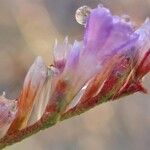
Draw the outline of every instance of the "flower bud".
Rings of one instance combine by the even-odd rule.
[[[21,129],[26,127],[31,114],[33,109],[34,104],[38,102],[36,102],[37,98],[35,97],[38,97],[44,84],[47,77],[47,68],[43,61],[41,57],[37,57],[37,58],[33,64],[30,68],[27,74],[24,82],[23,89],[20,96],[18,100],[18,111],[17,116],[14,121],[12,125],[9,130],[11,132]],[[43,100],[45,99],[40,99]]]
[[[17,111],[17,101],[13,100],[6,99],[3,94],[1,97],[0,95],[0,138],[3,137],[9,128],[14,119],[15,119]]]

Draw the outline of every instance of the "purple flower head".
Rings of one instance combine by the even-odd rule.
[[[97,8],[91,9],[88,17],[86,16],[85,32],[83,41],[79,42],[75,42],[72,47],[68,51],[68,57],[66,57],[64,70],[62,72],[60,76],[61,80],[65,81],[69,84],[71,93],[71,98],[69,95],[69,99],[72,99],[77,93],[77,92],[81,90],[85,84],[90,83],[89,81],[97,76],[97,75],[101,77],[102,82],[97,82],[99,83],[97,86],[99,90],[101,84],[107,81],[103,88],[101,88],[107,92],[116,85],[119,79],[119,75],[124,75],[125,80],[130,73],[131,72],[138,72],[131,76],[135,76],[139,72],[143,72],[142,76],[146,74],[150,69],[149,56],[144,56],[149,53],[150,45],[150,25],[149,27],[150,22],[148,19],[141,27],[137,29],[131,21],[122,17],[112,15],[110,11],[107,8],[98,6]],[[138,67],[142,60],[144,61],[143,67]],[[138,88],[139,86],[139,81],[136,82],[138,86],[134,86]],[[58,80],[58,88],[60,83]],[[125,84],[125,81],[121,84]],[[107,88],[109,83],[109,88]],[[146,57],[146,59],[143,58]]]
[[[122,55],[126,53],[135,54],[137,42],[138,42],[139,35],[136,31],[135,33],[135,28],[132,23],[132,22],[127,21],[123,18],[118,16],[113,16],[110,11],[106,8],[102,7],[98,7],[94,9],[92,9],[90,14],[87,18],[87,21],[85,29],[84,40],[80,42],[75,42],[74,45],[69,48],[66,48],[65,51],[68,55],[63,62],[65,62],[64,66],[64,71],[62,71],[62,76],[67,79],[65,80],[70,80],[69,83],[76,87],[76,90],[79,90],[91,77],[95,75],[103,69],[103,66],[108,60],[117,55]],[[62,51],[60,54],[63,53]],[[57,67],[57,65],[54,66]]]
[[[55,124],[59,121],[72,117],[86,111],[102,102],[118,99],[119,98],[139,91],[145,93],[147,92],[142,83],[142,79],[150,70],[150,21],[148,18],[140,28],[135,27],[133,23],[124,17],[114,16],[107,8],[98,6],[97,8],[93,9],[86,7],[81,7],[77,12],[76,18],[79,18],[78,22],[86,27],[82,41],[75,41],[72,45],[68,43],[67,37],[62,44],[55,42],[54,51],[54,59],[53,64],[48,67],[45,65],[41,57],[37,58],[29,70],[24,82],[23,89],[17,101],[11,101],[15,103],[16,110],[11,112],[11,108],[15,105],[3,97],[0,97],[0,126],[3,127],[0,131],[0,137],[6,134],[0,141],[0,148],[18,141],[42,129],[44,129]],[[85,13],[85,18],[79,16]],[[81,13],[82,9],[83,8],[85,10]],[[4,113],[5,118],[2,117]]]

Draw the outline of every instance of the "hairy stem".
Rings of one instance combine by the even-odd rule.
[[[15,133],[7,134],[0,140],[0,149],[6,148],[5,147],[21,141],[26,138],[36,133],[41,130],[45,129],[54,125],[57,123],[57,116],[56,114],[50,117],[49,115],[44,114],[40,120],[34,124],[24,129],[16,131]]]
[[[16,143],[21,141],[26,138],[36,133],[41,130],[43,130],[54,125],[59,121],[62,121],[70,118],[81,114],[87,111],[95,106],[104,102],[110,101],[114,96],[114,92],[111,91],[111,92],[106,95],[107,96],[101,97],[101,98],[97,96],[90,100],[91,101],[93,101],[93,103],[87,104],[86,103],[80,107],[75,107],[70,110],[62,115],[61,117],[59,113],[51,114],[44,114],[40,120],[34,124],[26,128],[10,134],[8,134],[1,139],[0,142],[0,149],[6,148],[5,147]],[[127,95],[133,94],[132,90],[131,92],[127,93]],[[119,97],[115,97],[115,100],[123,96],[120,95]],[[119,88],[115,88],[117,92],[118,89]],[[125,94],[122,95],[125,96]]]
[[[59,114],[54,114],[53,116],[47,115],[44,114],[40,120],[34,124],[26,128],[15,132],[10,134],[8,134],[1,139],[0,142],[0,149],[6,148],[5,147],[16,143],[21,141],[26,138],[36,133],[41,130],[45,129],[52,126],[56,124],[59,120],[62,121],[66,119],[68,119],[74,116],[81,115],[79,114],[83,113],[88,110],[92,108],[92,107],[87,108],[89,109],[74,109],[73,111],[65,113],[65,114],[60,117]],[[109,100],[109,98],[105,98],[105,100],[103,100],[103,102]]]

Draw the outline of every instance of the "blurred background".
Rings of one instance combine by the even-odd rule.
[[[64,37],[68,35],[70,41],[77,39],[81,39],[83,32],[83,27],[76,23],[74,15],[77,8],[83,5],[87,5],[93,8],[97,6],[97,4],[101,3],[105,6],[111,9],[114,14],[128,14],[132,17],[134,21],[140,24],[144,21],[146,17],[150,16],[150,0],[100,0],[25,0],[0,0],[0,80],[0,92],[6,91],[6,98],[16,98],[19,94],[26,73],[36,56],[41,55],[47,64],[51,63],[54,40],[56,38],[60,41],[62,41]],[[27,139],[22,142],[7,148],[7,150],[24,150],[28,149],[45,150],[114,150],[150,150],[150,94],[144,95],[138,93],[134,95],[124,98],[120,101],[111,103],[106,103],[93,109],[82,115],[60,123],[53,127],[43,131]],[[145,86],[150,89],[150,77],[147,76],[144,81]]]

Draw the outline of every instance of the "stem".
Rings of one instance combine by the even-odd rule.
[[[84,105],[80,106],[80,105],[71,109],[68,112],[64,113],[61,117],[59,113],[51,114],[44,114],[40,120],[34,124],[26,128],[10,134],[6,134],[1,140],[0,138],[0,149],[6,148],[5,147],[21,141],[26,138],[36,133],[41,130],[43,130],[54,125],[59,121],[62,121],[81,114],[87,111],[95,106],[104,102],[106,102],[114,98],[114,88],[112,91],[103,97],[100,98],[99,96],[95,97],[89,100],[92,101],[92,104],[85,103]],[[133,93],[131,90],[130,93],[123,93],[123,96],[133,94]],[[119,86],[115,87],[115,91],[117,92],[118,91],[118,87]],[[115,100],[121,97],[122,97],[120,94],[119,97],[115,97]]]
[[[32,125],[24,129],[16,131],[15,133],[7,134],[1,139],[0,140],[0,149],[6,148],[5,147],[21,141],[26,138],[36,133],[41,130],[45,129],[54,125],[57,123],[57,118],[58,114],[57,116],[56,114],[51,117],[48,115],[44,114],[42,118],[39,121]]]
[[[46,115],[44,114],[40,120],[34,124],[26,128],[15,132],[10,134],[8,134],[1,139],[0,140],[0,149],[2,149],[6,147],[21,141],[26,138],[36,133],[41,130],[43,130],[54,125],[58,122],[58,118],[61,117],[57,114],[54,114],[51,118],[50,115]],[[65,113],[60,119],[60,121],[64,121],[63,120],[71,118],[71,117],[79,115],[90,109],[95,106],[92,106],[87,109],[74,109],[73,111]],[[106,98],[105,99],[106,101]]]
[[[70,111],[66,113],[60,118],[59,114],[54,114],[54,115],[50,117],[50,115],[46,115],[44,114],[40,120],[34,124],[26,128],[15,132],[10,134],[8,134],[1,139],[0,140],[0,149],[2,149],[6,147],[21,141],[26,138],[36,133],[41,130],[43,130],[56,124],[59,120],[62,121],[66,119],[68,119],[74,116],[80,115],[81,114],[90,109],[94,107],[95,106],[90,106],[89,108],[85,109],[78,108],[73,110],[70,113]],[[108,100],[110,99],[105,97],[105,101],[103,98],[103,102]]]

